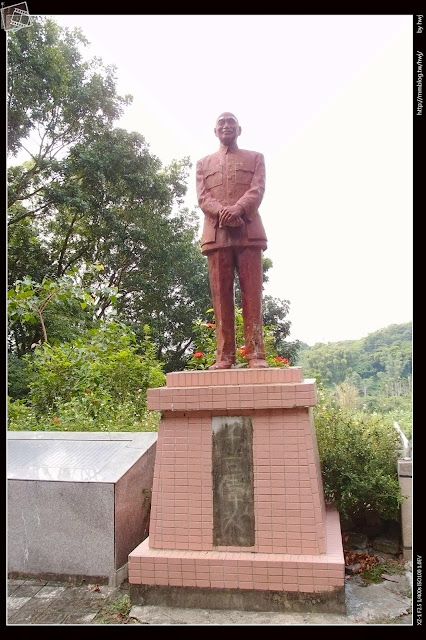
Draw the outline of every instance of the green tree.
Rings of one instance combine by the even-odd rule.
[[[54,323],[56,318],[56,329],[49,341],[60,342],[67,334],[67,325],[73,326],[75,333],[84,326],[85,315],[76,312],[78,304],[82,310],[89,306],[94,307],[96,302],[96,296],[84,282],[87,273],[99,271],[103,269],[102,265],[92,265],[85,273],[75,269],[70,270],[63,276],[55,280],[44,278],[41,283],[37,283],[30,277],[16,281],[14,287],[8,290],[8,300],[9,337],[11,351],[21,357],[27,351],[26,346],[31,338],[34,343],[49,342],[47,329],[48,323],[46,318],[51,307],[55,307],[55,313],[50,315]],[[112,303],[116,301],[116,291],[112,288],[102,290],[102,296],[108,296]]]
[[[196,215],[181,206],[189,170],[191,166],[187,158],[163,168],[158,159],[150,154],[148,145],[140,134],[115,129],[100,136],[89,148],[78,145],[71,151],[64,177],[51,187],[62,197],[64,185],[73,190],[72,197],[78,192],[77,202],[58,203],[58,214],[53,227],[58,267],[94,257],[106,267],[101,275],[105,284],[116,286],[122,295],[117,309],[120,317],[132,326],[136,334],[147,323],[151,326],[154,339],[158,346],[158,357],[165,360],[168,369],[182,366],[181,359],[191,338],[192,318],[206,307],[209,295],[207,269],[198,244],[198,220]],[[99,303],[98,318],[107,312],[109,303],[107,298]]]
[[[85,62],[79,49],[89,43],[79,29],[70,30],[59,26],[51,19],[34,17],[30,28],[10,33],[8,39],[7,97],[8,101],[8,145],[10,153],[14,155],[24,148],[31,159],[31,166],[13,168],[9,191],[10,204],[35,197],[44,181],[51,173],[57,159],[65,149],[79,141],[90,139],[105,127],[109,127],[122,113],[123,106],[130,103],[131,96],[123,97],[117,96],[115,82],[115,68],[111,66],[104,67],[98,58]],[[36,213],[33,207],[32,214]]]
[[[92,277],[91,287],[98,287],[94,317],[102,318],[111,311],[111,299],[101,293],[106,288],[115,286],[122,296],[118,310],[120,318],[142,336],[144,324],[152,324],[159,355],[172,367],[182,366],[181,358],[190,340],[193,317],[208,306],[208,282],[205,261],[200,252],[197,239],[198,222],[194,213],[182,208],[190,164],[188,159],[173,162],[166,167],[152,154],[143,136],[111,127],[131,98],[116,95],[114,67],[104,67],[98,58],[84,63],[80,49],[88,43],[80,31],[63,29],[50,20],[36,18],[30,28],[9,35],[8,114],[10,156],[26,151],[29,159],[20,166],[9,166],[9,274],[9,288],[13,290],[17,282],[61,279],[71,269],[83,270],[88,263],[97,262],[104,264],[104,271]],[[14,324],[15,341],[23,346],[20,353],[29,352],[34,336]],[[50,306],[46,313],[47,317],[60,308]]]
[[[51,20],[36,18],[30,28],[11,34],[8,45],[8,115],[10,156],[26,150],[28,159],[22,165],[9,167],[9,290],[14,291],[18,282],[50,282],[52,287],[71,270],[83,271],[89,263],[101,263],[105,269],[91,275],[90,286],[95,298],[94,319],[105,318],[111,311],[110,288],[114,287],[120,295],[116,306],[118,317],[142,339],[145,324],[151,327],[153,340],[157,346],[157,357],[165,362],[166,371],[182,369],[194,338],[193,319],[202,316],[210,301],[206,260],[201,254],[198,239],[198,215],[182,206],[191,165],[189,159],[176,160],[164,167],[151,152],[143,135],[112,127],[130,98],[117,96],[114,67],[104,67],[100,59],[84,62],[80,49],[88,44],[80,30],[63,29]],[[285,341],[289,333],[288,302],[265,297],[265,322],[274,326],[275,351],[285,357],[296,358],[298,344]],[[56,336],[55,328],[66,327],[64,338],[71,339],[70,330],[78,324],[62,321],[62,315],[72,318],[70,299],[67,305],[49,305],[43,316],[49,323],[49,336]],[[22,356],[44,335],[33,335],[22,316],[13,326],[13,339]],[[272,263],[265,257],[263,265],[265,283]]]
[[[48,274],[53,274],[53,270],[42,237],[39,237],[39,231],[35,222],[30,218],[25,218],[8,228],[8,280],[10,284],[30,274],[35,281],[41,281]],[[23,210],[25,208],[20,204],[18,208]]]
[[[294,365],[296,364],[301,344],[298,340],[291,342],[287,340],[290,334],[291,323],[287,318],[290,308],[290,301],[277,298],[268,295],[264,295],[263,300],[263,320],[264,326],[269,327],[272,331],[275,353],[286,358]]]
[[[355,355],[355,351],[349,341],[335,343],[319,344],[308,350],[303,351],[302,356],[302,365],[306,371],[314,373],[319,373],[324,383],[329,385],[336,384],[341,384],[352,370],[356,360]]]

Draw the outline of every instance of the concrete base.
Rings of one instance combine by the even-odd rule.
[[[152,487],[157,433],[8,432],[8,577],[35,577],[73,581],[86,580],[118,586],[127,576],[128,553],[148,535],[151,491]]]
[[[272,590],[250,590],[183,587],[157,587],[149,585],[132,585],[130,587],[130,595],[131,601],[134,605],[149,606],[159,606],[215,610],[259,611],[282,612],[336,613],[346,614],[344,587],[335,587],[333,591],[316,593],[276,591]]]

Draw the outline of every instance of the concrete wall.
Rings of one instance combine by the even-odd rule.
[[[405,497],[401,505],[401,523],[402,533],[403,555],[404,560],[408,561],[412,560],[412,460],[400,459],[398,462],[398,475],[400,488],[402,493]]]

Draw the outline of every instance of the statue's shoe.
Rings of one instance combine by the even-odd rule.
[[[268,366],[267,362],[263,359],[259,359],[255,358],[249,361],[248,366],[250,368],[267,368]]]
[[[228,369],[230,369],[233,365],[233,363],[225,360],[221,360],[216,362],[208,368],[210,369],[208,370]]]

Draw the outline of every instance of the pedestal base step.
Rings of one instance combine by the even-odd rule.
[[[162,586],[130,584],[130,598],[133,605],[144,605],[204,609],[212,609],[246,611],[284,611],[319,613],[335,613],[346,614],[344,586],[334,587],[331,591],[310,593],[311,592],[263,590],[230,589]]]
[[[134,604],[144,604],[188,607],[251,610],[344,612],[344,588],[345,568],[339,517],[336,510],[327,508],[326,527],[327,550],[325,554],[311,555],[247,552],[159,549],[149,548],[149,538],[142,542],[129,556],[128,577],[131,588],[130,594]]]

